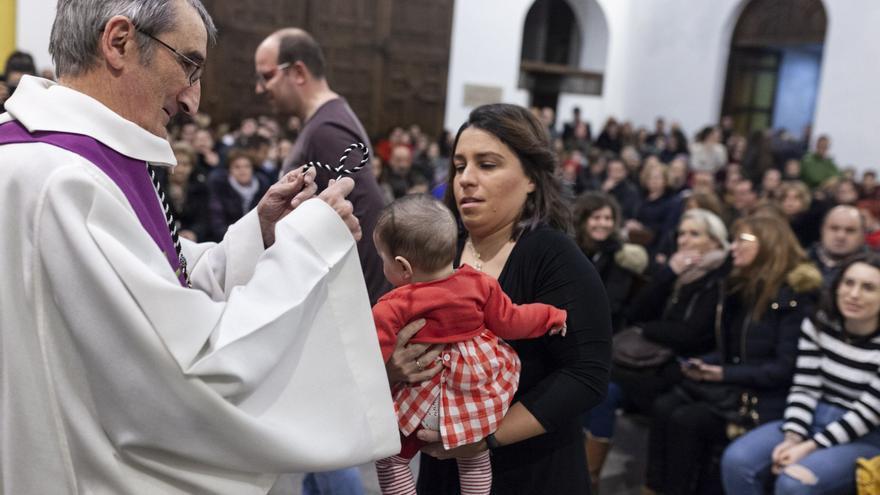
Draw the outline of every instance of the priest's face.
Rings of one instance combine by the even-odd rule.
[[[149,42],[154,44],[152,56],[148,63],[140,68],[134,82],[128,84],[135,107],[127,118],[153,134],[163,138],[167,136],[166,127],[173,116],[180,112],[195,115],[199,107],[201,86],[199,80],[193,80],[194,64],[203,65],[206,57],[207,32],[203,23],[196,10],[190,6],[183,0],[177,0],[175,10],[176,17],[173,29],[159,34],[147,33],[153,37]]]

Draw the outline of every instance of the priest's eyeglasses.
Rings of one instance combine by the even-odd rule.
[[[171,51],[178,59],[180,61],[187,76],[189,85],[191,86],[201,79],[203,71],[203,65],[194,61],[173,47],[152,35],[136,27],[136,30]]]

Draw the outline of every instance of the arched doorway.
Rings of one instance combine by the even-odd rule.
[[[827,21],[827,15],[821,0],[751,0],[742,12],[735,27],[731,43],[722,113],[732,117],[737,131],[746,134],[756,130],[772,129],[784,129],[799,137],[812,122],[817,94]]]
[[[582,69],[585,60],[594,55],[587,53],[582,53],[585,35],[584,28],[580,25],[578,16],[567,0],[536,0],[527,14],[523,31],[523,41],[521,55],[520,87],[529,91],[531,106],[556,108],[560,93],[601,94],[603,77],[601,73]],[[580,6],[580,10],[586,10],[586,6]],[[599,23],[604,26],[604,18]],[[594,0],[584,3],[596,3]],[[595,11],[600,12],[597,5]],[[604,64],[604,53],[602,59]]]

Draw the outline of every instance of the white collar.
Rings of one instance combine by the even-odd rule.
[[[0,123],[15,119],[31,132],[40,131],[51,131],[87,135],[120,153],[133,159],[147,161],[154,165],[173,166],[177,163],[168,141],[148,132],[136,124],[123,118],[95,99],[85,94],[48,80],[31,76],[23,76],[15,92],[5,104],[8,115],[0,116]]]

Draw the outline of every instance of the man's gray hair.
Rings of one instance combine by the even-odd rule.
[[[59,77],[80,75],[93,67],[98,59],[98,42],[107,22],[116,15],[127,16],[138,29],[155,36],[173,30],[175,22],[175,0],[58,0],[55,20],[52,27],[49,48]],[[187,3],[197,11],[206,28],[209,44],[213,44],[216,38],[216,28],[210,16],[200,0],[186,0]],[[148,37],[141,35],[137,37],[142,61],[146,64],[151,58],[154,48]]]

